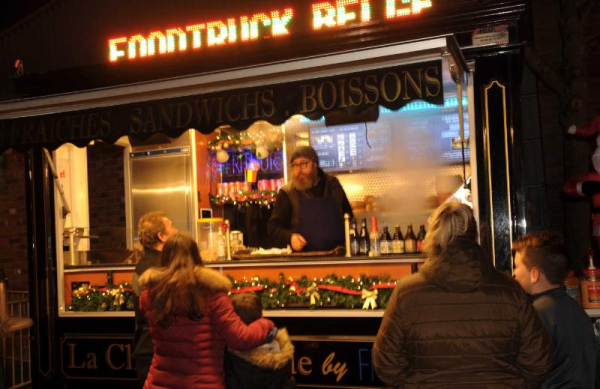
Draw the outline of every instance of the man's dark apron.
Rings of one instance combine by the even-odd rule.
[[[334,249],[338,245],[344,245],[344,234],[343,217],[337,203],[333,197],[316,197],[308,198],[300,194],[299,203],[299,223],[297,232],[303,236],[308,243],[302,251],[325,251]]]

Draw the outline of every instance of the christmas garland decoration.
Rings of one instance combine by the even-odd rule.
[[[233,131],[229,132],[223,131],[218,131],[216,138],[209,141],[207,145],[208,150],[215,151],[219,149],[236,151],[240,153],[246,151],[256,153],[257,144],[263,143],[268,144],[270,149],[280,149],[281,147],[283,136],[282,132],[278,130],[273,130],[266,133],[261,133],[254,136],[247,131]]]
[[[84,284],[77,289],[73,290],[72,295],[72,300],[71,304],[68,308],[69,311],[92,312],[107,311],[129,311],[134,310],[133,299],[133,291],[129,283],[123,283],[118,285],[92,286]]]
[[[221,206],[225,204],[230,204],[242,206],[248,206],[252,204],[256,204],[270,208],[275,201],[277,196],[277,191],[267,190],[264,191],[256,192],[245,192],[231,193],[229,196],[209,194],[211,204]]]
[[[257,293],[260,297],[264,309],[311,308],[343,308],[350,309],[354,308],[371,309],[381,308],[385,309],[397,282],[386,277],[370,277],[363,274],[357,278],[347,277],[338,278],[334,273],[323,278],[309,280],[305,275],[298,280],[294,280],[290,277],[286,280],[284,274],[280,273],[278,282],[273,282],[266,278],[255,277],[250,280],[245,279],[240,282],[232,279],[233,287],[230,294],[245,293]]]
[[[335,273],[319,279],[315,278],[311,279],[305,276],[295,280],[290,277],[286,279],[282,272],[277,282],[264,278],[254,277],[249,280],[245,278],[241,281],[234,280],[230,277],[233,287],[229,294],[248,293],[256,293],[260,298],[264,309],[273,309],[308,308],[312,309],[325,308],[366,309],[385,309],[397,282],[386,277],[370,277],[363,274],[356,278],[348,276],[338,277]],[[100,311],[133,311],[133,292],[128,282],[118,285],[94,286],[83,285],[72,292],[72,302],[68,309],[70,311],[93,312]]]

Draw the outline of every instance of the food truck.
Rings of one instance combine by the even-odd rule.
[[[320,168],[340,181],[349,200],[358,232],[363,220],[368,230],[387,228],[393,241],[403,241],[409,225],[416,236],[435,208],[451,198],[471,204],[479,223],[481,245],[499,270],[512,271],[510,248],[513,237],[525,231],[525,195],[520,175],[514,173],[520,151],[521,44],[527,39],[525,1],[371,0],[308,2],[263,1],[205,5],[181,1],[163,2],[53,2],[19,28],[1,38],[0,45],[16,67],[0,107],[0,152],[24,155],[27,198],[28,251],[32,320],[32,368],[41,385],[134,387],[137,383],[131,357],[134,320],[131,278],[138,257],[137,220],[148,211],[164,210],[177,227],[198,240],[204,264],[232,278],[233,293],[259,293],[267,317],[290,332],[296,348],[293,372],[300,387],[382,387],[372,367],[371,348],[391,292],[399,279],[418,271],[426,256],[412,245],[370,255],[349,252],[348,246],[326,252],[295,252],[271,247],[266,227],[278,192],[291,178],[289,157],[297,147],[310,145],[318,152]],[[393,236],[397,226],[402,238]]]

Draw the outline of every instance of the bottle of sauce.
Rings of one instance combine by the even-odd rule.
[[[404,242],[405,244],[405,252],[408,253],[416,253],[417,251],[417,241],[416,236],[415,236],[413,231],[412,224],[409,224],[407,228],[407,232],[406,233]]]
[[[380,242],[379,238],[380,238],[378,230],[377,221],[375,216],[372,216],[372,227],[369,237],[370,235],[370,251],[369,256],[379,256],[380,254]]]
[[[382,235],[381,233],[380,240],[380,249],[381,255],[388,255],[393,253],[393,243],[392,238],[386,225],[384,225]]]
[[[350,241],[351,255],[354,256],[359,256],[360,254],[360,249],[359,234],[357,228],[357,224],[355,219],[353,219],[351,223],[350,236]]]
[[[420,227],[419,232],[417,235],[417,252],[422,252],[423,250],[423,242],[425,238],[426,234],[424,224],[420,224]]]
[[[361,223],[361,227],[359,235],[359,249],[360,255],[369,255],[370,247],[370,243],[369,232],[367,228],[366,219],[363,219]]]
[[[584,270],[584,278],[581,283],[581,290],[582,304],[583,308],[600,308],[600,270],[595,268],[593,261],[593,252],[590,248],[588,255],[589,261],[588,269]]]
[[[401,254],[405,253],[404,237],[401,231],[400,225],[396,225],[394,234],[392,240],[392,253],[397,254]]]

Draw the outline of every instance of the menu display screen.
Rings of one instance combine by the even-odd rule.
[[[382,168],[390,145],[390,131],[388,126],[375,123],[359,123],[354,124],[324,127],[314,127],[310,129],[310,144],[316,151],[319,157],[319,166],[326,171],[344,171]]]
[[[325,171],[334,172],[388,168],[400,165],[413,166],[436,164],[462,164],[463,152],[461,146],[458,116],[454,110],[414,109],[403,112],[385,112],[381,114],[378,122],[360,123],[326,127],[310,127],[310,143],[319,156],[320,167]],[[465,112],[464,125],[464,159],[466,163],[469,159],[469,137],[468,118]]]

